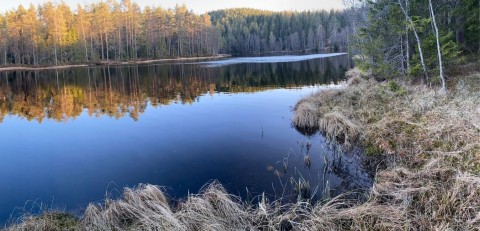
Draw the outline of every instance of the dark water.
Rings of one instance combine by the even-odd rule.
[[[201,64],[167,64],[140,66],[83,68],[55,71],[0,73],[0,223],[25,212],[38,213],[40,207],[58,209],[79,213],[91,202],[101,202],[106,193],[117,194],[124,186],[133,187],[142,182],[164,186],[172,198],[181,198],[192,192],[196,193],[206,183],[214,179],[223,183],[230,193],[242,196],[246,200],[263,192],[273,198],[282,194],[296,196],[292,186],[302,178],[310,183],[313,198],[320,198],[359,186],[352,176],[361,177],[355,164],[349,164],[349,171],[343,171],[329,163],[336,157],[320,135],[304,136],[291,126],[291,107],[304,96],[325,88],[324,84],[334,84],[340,82],[348,63],[346,55],[298,62],[242,64],[212,67]],[[311,166],[305,164],[305,155],[310,155]]]

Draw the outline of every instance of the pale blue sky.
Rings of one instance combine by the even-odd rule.
[[[212,10],[239,7],[245,7],[277,11],[288,10],[303,10],[336,9],[343,8],[342,0],[132,0],[142,6],[142,8],[149,5],[161,6],[165,8],[173,8],[177,3],[180,4],[186,3],[187,7],[197,13],[201,13]],[[31,2],[35,5],[46,1],[44,0],[1,0],[0,8],[0,12],[16,8],[21,4],[25,6],[29,6]],[[74,7],[79,3],[87,3],[98,2],[101,0],[63,0],[68,4]]]

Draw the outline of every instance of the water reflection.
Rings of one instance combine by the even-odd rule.
[[[341,78],[346,68],[345,64],[346,55],[332,58],[312,60],[291,63],[245,64],[213,68],[192,64],[168,64],[145,66],[122,66],[87,68],[72,69],[52,71],[25,71],[5,72],[1,73],[0,84],[0,122],[8,114],[40,122],[46,119],[51,119],[55,121],[64,121],[78,117],[85,109],[90,116],[108,115],[117,119],[128,115],[136,121],[149,104],[154,107],[175,103],[191,104],[198,100],[200,96],[208,93],[212,95],[217,92],[224,93],[249,93],[281,88],[293,88],[335,82]]]
[[[368,171],[363,168],[362,151],[358,146],[353,150],[348,151],[340,145],[325,140],[324,137],[313,134],[304,139],[298,140],[296,148],[292,148],[285,157],[273,163],[266,165],[266,170],[277,178],[276,182],[272,182],[274,194],[269,198],[279,199],[285,202],[290,202],[303,201],[314,202],[331,198],[345,192],[362,192],[361,190],[371,187],[373,183],[373,178]],[[348,195],[360,199],[364,199],[363,194],[354,194]],[[303,169],[301,164],[303,161]]]
[[[90,202],[103,200],[106,190],[110,192],[142,183],[147,183],[165,186],[169,195],[175,198],[183,198],[189,193],[195,193],[208,181],[215,179],[221,182],[229,192],[248,200],[264,193],[274,199],[282,196],[307,200],[321,199],[355,187],[354,183],[359,162],[351,158],[338,158],[319,134],[301,134],[291,127],[291,108],[299,99],[322,88],[320,84],[340,81],[347,66],[346,56],[289,63],[261,64],[242,64],[217,67],[206,67],[202,65],[173,63],[160,65],[81,68],[57,71],[27,72],[0,72],[0,143],[2,147],[0,169],[0,223],[5,222],[10,216],[17,217],[26,212],[36,213],[26,201],[43,203],[52,208],[76,212],[81,211]]]

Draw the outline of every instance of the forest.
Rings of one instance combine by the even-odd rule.
[[[131,0],[111,1],[80,5],[73,9],[63,1],[55,5],[51,0],[37,6],[32,4],[27,7],[21,5],[16,9],[7,11],[0,15],[0,62],[4,65],[51,65],[168,58],[207,56],[220,53],[231,54],[254,54],[274,52],[322,52],[346,50],[348,38],[352,30],[347,22],[346,13],[333,11],[291,12],[274,12],[250,9],[238,9],[220,10],[203,14],[196,14],[184,5],[178,5],[172,9],[165,9],[161,7],[141,7]]]
[[[141,7],[132,0],[110,1],[80,5],[73,9],[63,1],[57,4],[49,0],[39,5],[22,6],[0,13],[0,61],[4,66],[15,65],[50,65],[157,59],[166,58],[209,56],[215,54],[251,55],[270,54],[347,51],[356,56],[358,63],[379,73],[396,73],[428,76],[434,73],[443,71],[441,67],[455,64],[460,54],[477,54],[480,49],[479,0],[434,1],[409,0],[345,1],[346,9],[342,11],[329,10],[298,12],[289,11],[279,12],[243,8],[219,10],[197,15],[185,5],[178,5],[171,10],[160,7]],[[437,57],[443,58],[441,66]]]
[[[457,0],[453,1],[439,0],[380,0],[364,2],[361,6],[350,3],[351,11],[363,16],[362,25],[356,26],[356,33],[351,42],[351,47],[358,56],[357,63],[363,69],[369,69],[377,76],[395,76],[399,75],[410,76],[421,76],[424,83],[439,83],[445,89],[445,71],[463,62],[468,57],[476,57],[480,52],[480,4],[478,0]]]

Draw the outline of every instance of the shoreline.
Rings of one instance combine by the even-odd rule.
[[[351,229],[366,230],[431,230],[437,227],[447,227],[453,230],[476,230],[480,225],[480,142],[477,138],[480,134],[480,97],[480,69],[473,67],[469,69],[461,67],[461,74],[451,76],[450,90],[447,95],[438,94],[438,89],[408,82],[395,78],[378,83],[370,74],[352,70],[347,73],[349,79],[345,88],[323,90],[300,99],[293,110],[293,125],[308,128],[319,129],[328,140],[334,141],[346,149],[359,145],[365,147],[365,157],[380,160],[369,163],[376,171],[374,186],[365,192],[347,193],[315,204],[301,198],[295,203],[279,204],[279,201],[269,201],[261,194],[258,205],[253,205],[227,192],[221,184],[215,181],[207,185],[199,192],[177,201],[172,201],[161,186],[141,184],[133,188],[124,188],[122,197],[89,204],[80,216],[60,211],[48,211],[38,215],[27,214],[7,225],[5,230],[86,230],[90,229],[109,230],[157,229],[162,230],[202,230],[212,227],[222,230],[347,230]],[[307,190],[309,186],[298,185],[297,191]]]
[[[317,129],[325,135],[326,139],[339,143],[347,149],[360,145],[364,148],[367,161],[364,166],[375,171],[375,183],[370,191],[366,202],[353,204],[350,208],[335,210],[333,214],[349,214],[335,219],[333,223],[344,224],[346,219],[348,226],[365,227],[386,227],[386,230],[430,230],[434,227],[448,227],[454,230],[473,230],[480,225],[480,142],[478,138],[480,134],[480,94],[478,90],[480,83],[480,69],[468,63],[461,66],[456,67],[448,82],[449,90],[448,94],[441,94],[439,88],[408,82],[403,79],[386,75],[388,81],[377,81],[373,75],[354,69],[347,72],[347,88],[317,92],[300,100],[294,107],[293,125],[301,127]],[[335,200],[327,203],[334,204]],[[319,218],[318,223],[324,222]]]
[[[122,61],[100,61],[95,63],[81,64],[71,64],[61,65],[41,66],[14,66],[0,67],[0,72],[11,71],[37,71],[48,70],[67,69],[81,67],[109,66],[111,65],[114,66],[130,65],[147,64],[168,62],[177,61],[194,61],[203,60],[220,59],[225,58],[232,57],[232,55],[226,54],[221,54],[217,55],[200,57],[184,57],[174,58],[154,59],[144,60]]]

